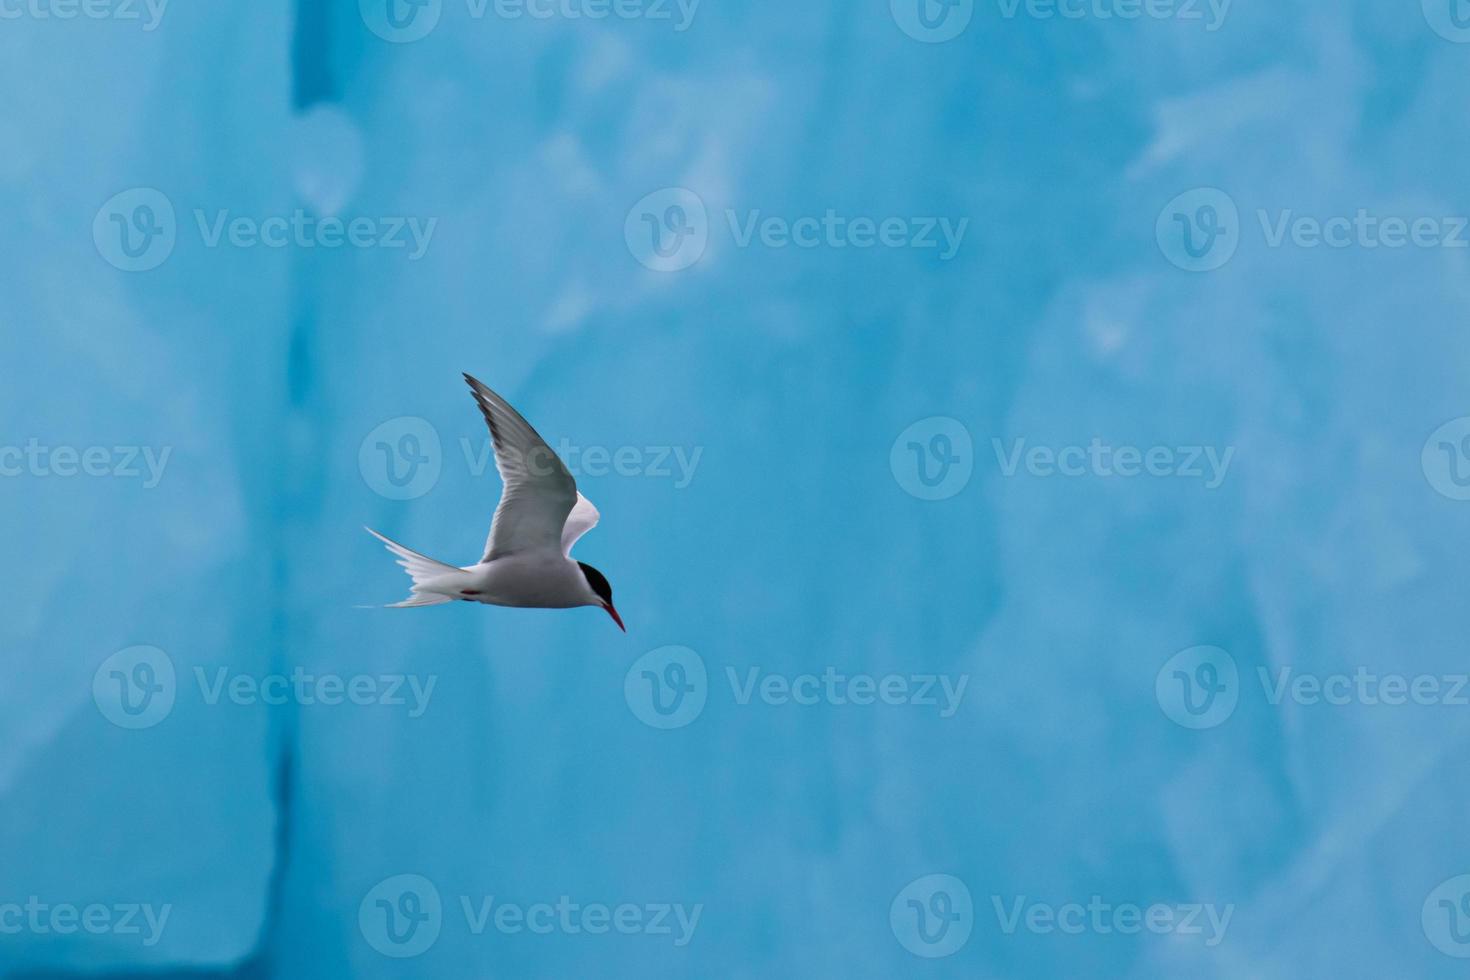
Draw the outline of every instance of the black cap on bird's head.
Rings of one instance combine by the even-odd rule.
[[[578,563],[590,588],[600,601],[602,606],[614,620],[621,629],[626,633],[626,628],[613,604],[611,587],[605,576],[595,568],[583,562]]]

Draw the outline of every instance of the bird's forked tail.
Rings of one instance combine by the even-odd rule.
[[[406,608],[436,605],[452,601],[455,596],[439,591],[440,588],[453,588],[451,576],[461,576],[465,573],[460,568],[440,562],[406,548],[370,528],[364,529],[382,542],[399,559],[397,563],[406,569],[413,581],[410,597],[398,603],[390,604],[386,608]]]

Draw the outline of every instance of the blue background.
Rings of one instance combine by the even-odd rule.
[[[159,22],[21,15],[0,20],[0,416],[4,446],[170,448],[163,478],[63,476],[31,464],[0,479],[8,559],[0,568],[0,903],[170,905],[162,937],[0,931],[4,976],[443,977],[1460,977],[1468,953],[1434,895],[1470,869],[1469,706],[1270,700],[1257,673],[1452,675],[1466,671],[1463,617],[1470,507],[1435,465],[1438,428],[1470,414],[1470,252],[1455,247],[1272,246],[1257,215],[1445,217],[1466,213],[1464,98],[1470,51],[1438,2],[1233,3],[1226,19],[1041,17],[982,1],[954,38],[930,44],[899,2],[702,3],[685,31],[669,20],[476,17],[452,0],[422,39],[382,37],[355,0],[170,5]],[[649,471],[578,478],[604,518],[576,553],[610,577],[628,634],[595,610],[361,609],[402,598],[408,582],[362,525],[456,564],[476,560],[500,486],[462,455],[486,436],[459,372],[472,371],[516,405],[553,445],[701,452],[688,484]],[[702,905],[693,937],[471,931],[458,901],[557,902]],[[428,250],[208,244],[194,212],[264,220],[295,213],[438,221]],[[726,677],[761,674],[943,675],[969,684],[953,716],[919,704],[740,704]],[[967,218],[960,249],[740,246],[725,217]],[[1086,447],[1095,437],[1112,446],[1233,448],[1225,480],[1006,472],[994,446]],[[194,671],[262,678],[300,668],[315,675],[436,678],[422,716],[388,705],[208,702]],[[1231,907],[1224,936],[1004,928],[994,908],[1025,903]],[[438,939],[412,958],[383,956],[359,907],[379,883],[406,873],[429,881],[444,903]],[[674,186],[698,196],[709,244],[686,270],[654,271],[628,225],[640,200]],[[704,709],[680,728],[654,728],[637,705],[640,656],[684,646],[707,668]],[[177,673],[168,715],[134,730],[109,720],[108,658],[139,645],[161,650]],[[1198,730],[1175,722],[1170,658],[1208,644],[1236,665],[1230,716]],[[138,187],[157,190],[174,209],[174,248],[151,270],[120,269],[108,202]],[[1170,203],[1209,187],[1238,207],[1228,261],[1209,273],[1181,268]],[[385,496],[372,433],[419,417],[439,438],[438,479],[410,500]],[[972,899],[959,948],[929,948],[905,926],[906,888],[948,874]],[[962,467],[945,499],[927,500],[902,432],[952,418],[967,437],[921,462]]]

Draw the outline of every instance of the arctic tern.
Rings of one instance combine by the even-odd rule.
[[[459,568],[421,555],[366,527],[395,555],[412,579],[411,596],[389,608],[431,606],[459,600],[509,607],[538,608],[567,608],[593,606],[604,608],[622,630],[627,631],[612,601],[612,590],[605,576],[593,567],[569,557],[574,543],[599,522],[599,512],[577,489],[574,479],[558,456],[510,404],[474,377],[464,374],[492,435],[496,464],[504,485],[482,558],[477,564]]]

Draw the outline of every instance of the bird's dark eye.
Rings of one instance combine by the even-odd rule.
[[[612,600],[612,591],[609,582],[601,572],[586,563],[578,562],[590,587],[598,597],[609,604]]]

